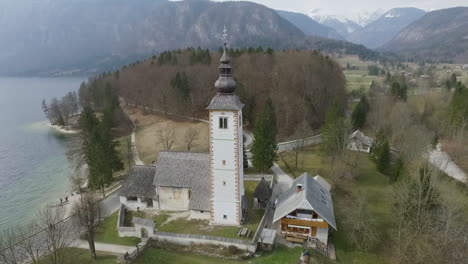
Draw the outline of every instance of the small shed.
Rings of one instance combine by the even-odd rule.
[[[268,183],[264,177],[263,176],[261,180],[259,183],[256,188],[254,192],[254,209],[266,208],[272,194],[272,190],[269,183]]]
[[[261,249],[265,251],[272,251],[276,235],[276,230],[268,229],[266,229],[266,228],[262,230],[259,241],[258,242]]]

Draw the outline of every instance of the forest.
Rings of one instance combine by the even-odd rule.
[[[327,111],[334,102],[344,109],[346,104],[345,78],[339,65],[330,58],[316,51],[301,51],[293,50],[281,51],[259,48],[248,48],[239,50],[230,49],[229,54],[233,58],[231,62],[238,85],[236,92],[245,106],[243,111],[245,124],[253,126],[259,109],[263,108],[269,97],[275,106],[279,138],[288,138],[298,126],[305,121],[315,130],[319,129],[325,119]],[[80,100],[100,101],[105,93],[105,87],[110,87],[129,104],[166,114],[180,115],[197,118],[207,118],[207,112],[205,108],[215,94],[214,82],[217,80],[220,52],[190,48],[184,50],[168,51],[124,67],[120,71],[105,73],[83,85],[79,90]]]

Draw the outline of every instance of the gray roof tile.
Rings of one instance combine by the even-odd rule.
[[[305,173],[293,182],[292,186],[280,195],[276,208],[273,222],[276,222],[287,215],[291,212],[297,209],[313,210],[331,226],[337,231],[336,224],[331,193],[316,180],[306,173]],[[297,192],[297,184],[302,184],[303,191]]]
[[[122,185],[122,187],[119,192],[120,196],[132,197],[151,198],[155,198],[155,189],[152,183],[153,183],[155,172],[155,166],[134,166],[131,171],[128,177]]]
[[[160,152],[154,179],[153,186],[166,187],[187,188],[191,189],[191,198],[189,202],[189,209],[206,211],[210,211],[210,198],[211,194],[210,187],[210,160],[209,153],[179,152]]]
[[[240,110],[242,109],[244,105],[240,100],[237,95],[233,94],[217,94],[212,100],[210,104],[206,109],[211,110]]]

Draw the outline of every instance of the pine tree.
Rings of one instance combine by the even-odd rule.
[[[376,137],[376,141],[374,145],[372,158],[374,161],[377,167],[378,171],[382,173],[386,173],[390,165],[390,161],[391,157],[390,152],[390,146],[383,132],[384,131],[379,131]]]
[[[354,110],[351,117],[352,119],[354,128],[357,129],[361,128],[365,125],[367,117],[367,114],[369,110],[369,104],[365,95],[363,95],[360,101]]]
[[[254,131],[254,140],[252,148],[253,159],[252,160],[253,165],[258,171],[263,173],[272,167],[277,157],[277,152],[276,135],[277,131],[276,124],[276,119],[274,107],[271,99],[268,99],[263,111],[257,119]]]

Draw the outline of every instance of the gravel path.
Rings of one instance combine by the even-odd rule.
[[[441,150],[441,146],[442,145],[438,144],[435,150],[431,151],[428,156],[429,161],[443,171],[449,176],[459,181],[466,183],[468,182],[468,180],[467,176],[463,170],[461,169],[454,163],[449,155]]]

